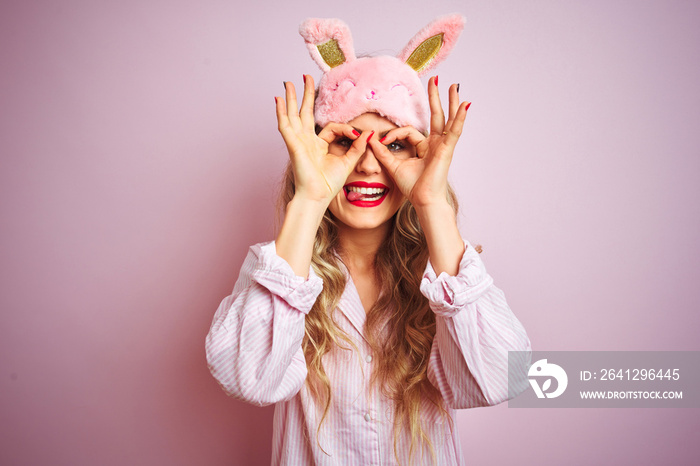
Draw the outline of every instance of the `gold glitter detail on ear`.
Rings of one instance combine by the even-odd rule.
[[[430,62],[439,51],[442,46],[444,33],[439,34],[431,37],[422,42],[411,54],[406,61],[406,63],[417,72],[419,72],[430,63]]]
[[[339,48],[338,43],[334,38],[330,40],[317,46],[320,54],[326,63],[330,68],[333,68],[344,63],[345,61],[345,57],[341,49]]]

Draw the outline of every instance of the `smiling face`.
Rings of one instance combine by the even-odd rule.
[[[360,158],[341,191],[329,205],[329,210],[340,223],[341,229],[346,231],[363,230],[388,229],[390,220],[405,200],[405,198],[395,185],[388,173],[375,156],[369,144],[366,151]],[[358,131],[375,132],[373,138],[381,139],[386,133],[398,126],[375,113],[365,113],[348,122]],[[415,149],[406,141],[398,140],[386,147],[397,157],[406,158],[415,157]],[[342,156],[348,149],[353,141],[341,136],[329,145],[329,153]]]

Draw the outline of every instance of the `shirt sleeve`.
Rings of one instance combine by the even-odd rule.
[[[302,387],[307,375],[306,363],[302,349],[305,318],[322,289],[322,281],[310,268],[308,280],[296,276],[287,262],[276,254],[275,243],[252,245],[245,260],[232,294],[223,300],[215,313],[211,327],[206,339],[206,352],[209,369],[222,387],[229,395],[260,406],[271,404],[292,398]]]
[[[428,370],[429,381],[438,389],[449,406],[456,409],[495,405],[515,396],[524,389],[522,382],[511,382],[510,394],[508,380],[508,351],[520,351],[511,355],[518,368],[514,371],[522,376],[524,366],[529,366],[531,346],[525,330],[508,306],[503,292],[495,286],[480,257],[471,244],[465,242],[465,250],[456,276],[450,276],[443,272],[437,277],[431,263],[427,265],[421,284],[421,291],[429,300],[431,308],[436,316],[436,332],[432,347]]]

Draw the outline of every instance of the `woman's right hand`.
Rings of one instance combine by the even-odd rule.
[[[292,165],[295,182],[295,197],[321,203],[325,208],[341,190],[360,157],[366,151],[367,135],[363,136],[347,124],[330,123],[317,135],[315,131],[315,125],[313,113],[314,101],[314,83],[311,76],[305,75],[304,93],[301,106],[298,111],[295,88],[291,82],[285,82],[286,100],[279,97],[275,97],[278,128],[286,144]],[[338,138],[344,138],[354,141],[344,155],[334,155],[329,153],[329,145]]]

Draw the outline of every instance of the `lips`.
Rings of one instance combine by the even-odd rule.
[[[389,187],[381,183],[371,183],[360,181],[349,183],[344,186],[344,192],[347,200],[353,205],[360,207],[374,207],[380,205],[386,197],[389,191]]]

